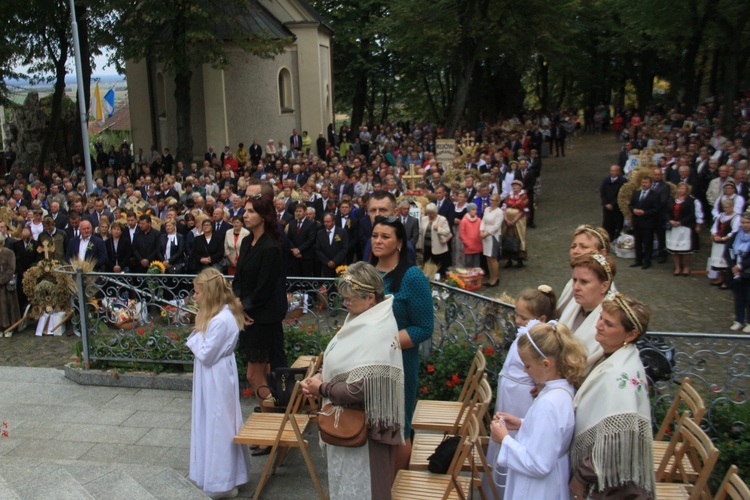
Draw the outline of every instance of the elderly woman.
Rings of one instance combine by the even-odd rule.
[[[489,276],[486,286],[491,288],[499,285],[499,266],[498,259],[501,251],[500,244],[500,236],[503,222],[504,214],[500,207],[500,194],[492,194],[489,199],[490,205],[485,209],[480,226],[480,236],[482,239],[483,253],[487,260],[487,264],[489,272]]]
[[[508,194],[502,207],[504,214],[504,221],[502,233],[502,238],[514,239],[518,241],[518,250],[512,252],[507,248],[503,249],[503,257],[507,258],[507,263],[504,268],[510,268],[513,264],[513,259],[517,260],[516,267],[524,267],[523,260],[526,260],[526,218],[529,211],[529,201],[526,193],[523,189],[523,182],[520,180],[514,180],[511,185],[512,192]]]
[[[377,269],[365,262],[358,262],[349,266],[338,282],[338,290],[349,313],[340,329],[326,348],[322,372],[302,382],[303,392],[309,396],[322,396],[325,403],[332,403],[334,410],[342,405],[364,408],[368,435],[367,445],[360,447],[346,447],[326,445],[329,476],[329,492],[331,499],[372,498],[389,498],[394,475],[396,450],[404,441],[405,414],[404,409],[404,375],[403,360],[398,340],[399,332],[392,308],[394,300],[392,295],[385,296],[383,279]]]
[[[750,333],[750,322],[745,324],[746,320],[750,320],[750,212],[742,213],[740,229],[731,236],[726,245],[725,257],[732,275],[732,287],[734,298],[735,315],[733,324],[729,327],[731,331],[741,331],[745,333]]]
[[[726,272],[729,266],[725,258],[726,245],[729,240],[740,228],[740,216],[735,210],[734,200],[726,199],[722,203],[722,212],[715,220],[711,230],[712,238],[712,248],[709,263],[710,267],[708,277],[713,285],[719,286],[723,289],[727,289],[726,276]]]
[[[18,297],[16,290],[7,290],[7,284],[17,277],[15,275],[16,269],[16,259],[15,254],[12,250],[5,247],[6,236],[0,232],[0,332],[15,324],[20,318],[20,313]],[[16,286],[20,286],[19,280],[17,280]],[[11,334],[5,334],[8,338]]]
[[[713,217],[718,218],[723,209],[723,204],[724,200],[731,200],[733,204],[735,213],[742,213],[745,202],[744,198],[738,194],[734,180],[729,179],[724,184],[722,189],[723,193],[719,196],[714,205],[711,212]]]
[[[423,251],[425,263],[430,261],[439,266],[438,272],[444,277],[450,264],[449,242],[452,237],[452,233],[446,218],[437,214],[437,206],[433,203],[429,203],[425,209],[425,214],[421,219],[419,239],[417,248]]]
[[[677,187],[677,194],[670,203],[669,210],[669,231],[666,238],[666,247],[673,257],[675,267],[674,276],[689,276],[690,270],[690,261],[693,244],[693,233],[696,225],[695,208],[695,200],[690,196],[691,186],[685,182],[680,182]]]
[[[603,255],[609,255],[610,251],[610,240],[607,232],[604,228],[587,225],[580,225],[574,232],[572,242],[569,251],[570,262],[583,255],[590,253],[599,253]],[[558,318],[573,299],[573,279],[571,278],[565,286],[557,302],[557,312]],[[611,287],[612,292],[616,291],[614,282]]]
[[[651,314],[648,306],[630,297],[617,294],[610,300],[606,300],[601,307],[601,313],[596,323],[596,341],[600,346],[600,353],[591,372],[580,387],[574,399],[576,414],[575,434],[570,452],[571,474],[570,490],[574,499],[593,499],[616,498],[641,499],[654,498],[655,481],[653,468],[651,416],[646,377],[635,343],[646,331]]]
[[[464,265],[468,268],[480,267],[481,255],[483,250],[482,239],[480,236],[480,228],[482,220],[477,215],[477,205],[473,203],[467,203],[467,214],[461,219],[459,227],[459,237],[463,245],[464,259]]]
[[[234,276],[236,271],[239,254],[239,250],[243,239],[250,234],[248,230],[243,227],[243,221],[241,216],[236,216],[231,219],[233,227],[232,231],[226,231],[224,242],[224,255],[228,263],[228,274]]]
[[[587,367],[589,371],[595,362],[601,355],[601,347],[595,338],[597,321],[601,312],[602,304],[607,297],[616,272],[615,259],[595,253],[579,256],[571,262],[573,286],[572,288],[574,301],[569,303],[560,316],[560,322],[566,325],[581,342],[586,346],[588,353],[588,360]]]

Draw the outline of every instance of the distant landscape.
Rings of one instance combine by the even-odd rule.
[[[40,97],[45,97],[53,92],[54,82],[44,82],[33,85],[28,79],[7,79],[6,83],[11,90],[10,100],[21,105],[29,92],[34,91],[38,92]],[[93,90],[97,81],[99,82],[102,95],[108,91],[114,84],[116,95],[116,103],[127,97],[127,81],[125,75],[97,75],[92,77],[91,87],[93,95]],[[67,75],[65,79],[66,85],[66,96],[75,100],[77,89],[76,76],[74,75]]]

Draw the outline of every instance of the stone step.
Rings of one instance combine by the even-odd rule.
[[[11,499],[90,499],[125,500],[176,499],[195,500],[207,498],[200,490],[178,472],[168,467],[148,466],[112,463],[108,464],[69,460],[34,460],[3,457],[0,467],[0,500]]]

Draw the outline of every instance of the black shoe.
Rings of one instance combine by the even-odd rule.
[[[527,227],[533,229],[535,229],[537,226],[533,223],[529,223],[531,224],[527,224]]]
[[[647,269],[651,267],[651,262],[647,262],[642,265],[642,269]]]
[[[255,457],[260,456],[262,456],[270,454],[272,447],[268,446],[263,448],[259,448],[251,452],[250,455]]]
[[[513,266],[513,265],[512,261],[509,260],[504,267],[505,269],[510,268],[514,267]]]
[[[633,268],[634,267],[641,267],[642,265],[642,263],[640,262],[636,262],[634,263],[629,265],[629,267]]]
[[[525,267],[522,261],[518,261],[515,267],[518,268],[520,268]]]

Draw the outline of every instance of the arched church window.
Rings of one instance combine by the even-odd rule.
[[[156,80],[156,100],[158,116],[159,118],[166,119],[166,94],[164,76],[162,73],[157,73]]]
[[[281,113],[290,113],[294,111],[292,85],[292,80],[290,71],[286,68],[282,68],[279,72],[278,79],[279,105]]]

